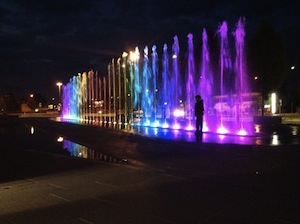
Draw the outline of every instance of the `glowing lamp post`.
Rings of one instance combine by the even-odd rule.
[[[271,113],[274,114],[276,113],[276,108],[277,104],[276,100],[277,101],[276,93],[272,93],[271,96]]]
[[[60,106],[61,102],[61,89],[62,83],[61,82],[57,82],[56,85],[58,88],[58,103]]]

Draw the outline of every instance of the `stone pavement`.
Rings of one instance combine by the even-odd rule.
[[[39,130],[58,134],[102,152],[108,153],[122,159],[120,163],[110,163],[93,160],[86,160],[53,153],[45,153],[18,143],[14,137],[20,134],[11,126],[1,126],[0,145],[1,164],[0,183],[0,223],[166,223],[300,223],[299,207],[300,185],[299,179],[300,171],[300,155],[299,146],[292,145],[275,147],[227,145],[175,142],[138,136],[128,133],[96,127],[52,122],[44,119],[30,119],[18,121],[17,126],[24,122],[35,126]],[[37,147],[46,147],[43,142]]]

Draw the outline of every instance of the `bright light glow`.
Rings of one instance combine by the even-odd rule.
[[[255,133],[260,133],[260,126],[256,124],[254,128],[255,128]]]
[[[57,138],[57,142],[63,142],[64,138],[61,136]]]
[[[228,130],[222,126],[217,130],[217,133],[221,134],[225,134],[228,133]]]
[[[30,134],[32,134],[33,136],[34,132],[34,127],[32,125],[30,129]]]
[[[56,84],[59,88],[60,87],[63,85],[61,82],[57,82]]]
[[[291,70],[294,70],[295,68],[295,66],[291,66]]]
[[[208,132],[209,130],[207,125],[205,121],[203,124],[202,132],[203,131],[204,132]]]
[[[240,129],[237,134],[241,136],[246,136],[247,134],[247,133],[244,129]]]
[[[172,128],[176,130],[180,129],[180,125],[178,124],[174,124]]]
[[[135,52],[130,51],[130,56],[129,57],[131,61],[136,62],[139,58],[137,51]]]
[[[279,145],[278,135],[273,135],[272,141],[272,145]]]
[[[183,117],[184,115],[184,111],[179,109],[176,109],[173,113],[174,116],[177,117]]]
[[[168,123],[165,122],[162,126],[162,128],[169,128],[169,127]]]
[[[151,126],[154,127],[158,127],[159,125],[159,121],[156,121],[152,123]]]
[[[189,130],[194,130],[193,126],[192,125],[188,125],[186,128],[186,130],[191,131]]]
[[[220,140],[223,140],[225,137],[225,135],[222,135],[222,134],[218,136]]]
[[[147,119],[144,123],[144,126],[150,126],[150,120]]]
[[[174,59],[178,58],[177,57],[177,55],[175,54],[171,57]]]
[[[276,113],[276,100],[277,96],[276,98],[276,93],[272,93],[271,96],[271,112],[272,114]]]

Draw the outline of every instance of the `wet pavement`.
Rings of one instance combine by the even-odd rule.
[[[212,133],[204,133],[202,139],[197,139],[192,132],[167,132],[163,129],[147,128],[124,130],[103,128],[96,125],[82,125],[52,121],[48,119],[28,119],[17,120],[0,126],[0,151],[1,155],[0,190],[1,209],[0,214],[0,223],[179,223],[300,223],[299,207],[300,185],[298,180],[300,172],[299,126],[260,126],[261,135],[245,136],[216,135]]]

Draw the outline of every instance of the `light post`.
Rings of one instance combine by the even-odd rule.
[[[124,88],[123,86],[124,90],[124,124],[127,124],[128,114],[128,110],[127,106],[128,108],[127,101],[127,71],[126,72],[127,59],[128,53],[124,52],[123,51],[122,57],[123,61],[122,59],[123,76],[124,79],[123,80]]]
[[[58,110],[60,110],[61,100],[61,89],[62,83],[61,82],[57,82],[56,85],[58,88],[58,103],[59,107]]]

